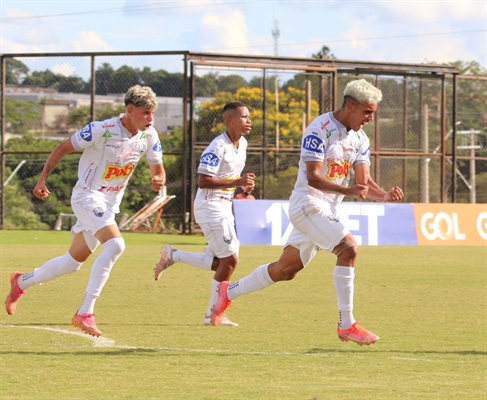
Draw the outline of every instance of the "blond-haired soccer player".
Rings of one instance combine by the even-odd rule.
[[[279,260],[260,266],[249,275],[234,283],[222,282],[219,287],[218,300],[212,311],[211,319],[213,324],[217,324],[224,312],[236,297],[263,289],[279,281],[290,280],[311,261],[319,249],[323,249],[336,255],[337,259],[333,274],[338,304],[339,320],[337,332],[339,338],[344,341],[352,341],[361,345],[368,345],[377,341],[379,337],[361,327],[353,317],[354,269],[358,252],[358,245],[351,233],[339,219],[339,205],[345,196],[361,199],[367,198],[380,201],[397,201],[402,199],[404,195],[402,190],[396,186],[387,191],[382,190],[371,178],[369,170],[370,144],[362,126],[373,120],[373,115],[382,97],[381,91],[363,79],[350,82],[344,90],[344,102],[340,109],[320,115],[306,128],[303,135],[298,175],[289,203],[289,216],[294,228]],[[356,183],[349,188],[350,174],[353,167]]]
[[[197,253],[182,251],[169,245],[163,246],[160,259],[154,270],[154,276],[157,281],[165,269],[177,262],[182,262],[201,269],[216,271],[212,280],[209,305],[204,318],[204,325],[211,325],[210,313],[217,299],[217,292],[221,281],[228,281],[237,266],[238,260],[239,242],[236,235],[234,217],[232,211],[232,201],[237,187],[241,187],[245,192],[251,192],[255,185],[255,175],[251,173],[241,174],[245,165],[246,157],[247,141],[244,136],[249,134],[252,127],[250,113],[247,107],[242,102],[230,102],[223,107],[222,115],[225,126],[225,132],[213,139],[201,156],[198,171],[198,188],[194,203],[195,219],[203,231],[208,243],[203,253]],[[218,326],[237,326],[238,324],[230,320],[225,314],[219,320]]]
[[[72,318],[72,324],[88,334],[99,337],[102,333],[96,326],[94,316],[94,306],[108,278],[114,264],[124,251],[125,244],[115,220],[115,214],[119,212],[119,206],[132,173],[142,156],[146,155],[152,176],[152,189],[157,192],[165,185],[166,176],[162,161],[162,149],[157,132],[153,127],[154,115],[158,105],[155,93],[149,87],[136,85],[130,88],[125,96],[126,111],[121,116],[103,121],[92,122],[54,149],[48,158],[33,192],[34,196],[40,199],[48,198],[50,192],[46,185],[47,178],[64,156],[75,151],[83,151],[78,167],[78,180],[72,192],[71,205],[77,220],[71,231],[73,237],[71,245],[66,254],[48,261],[40,267],[28,273],[13,272],[10,279],[11,289],[5,301],[7,313],[11,315],[15,313],[20,298],[29,287],[52,280],[66,274],[76,272],[101,243],[104,249],[94,261],[83,301],[79,309]]]

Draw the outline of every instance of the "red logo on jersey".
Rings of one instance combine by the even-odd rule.
[[[321,124],[321,130],[325,129],[326,127],[330,122],[330,120],[325,121],[327,122]]]
[[[129,176],[134,169],[135,168],[135,164],[128,164],[124,166],[108,165],[106,166],[105,173],[103,177],[103,179],[108,181],[113,179],[120,178],[124,178]]]
[[[348,176],[349,171],[352,164],[348,161],[344,161],[343,163],[333,162],[329,163],[328,166],[328,174],[327,174],[329,179],[333,179],[342,178]]]

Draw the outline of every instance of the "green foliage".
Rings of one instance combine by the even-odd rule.
[[[41,118],[41,114],[39,110],[39,105],[33,101],[18,100],[10,97],[5,97],[5,119],[10,132],[17,133],[26,133],[30,130],[40,127]]]
[[[298,166],[292,166],[284,170],[279,172],[278,176],[271,175],[267,177],[267,181],[266,185],[267,195],[266,197],[270,199],[281,200],[288,200],[291,193],[294,188],[297,176],[298,170]]]
[[[249,140],[253,142],[262,142],[259,133],[262,132],[263,123],[262,100],[262,89],[255,88],[239,88],[235,94],[228,92],[218,92],[213,101],[202,104],[197,125],[197,142],[209,141],[217,134],[224,132],[225,128],[221,119],[221,111],[224,105],[231,101],[240,101],[248,106],[251,114],[253,128]],[[298,146],[301,139],[304,114],[306,107],[305,91],[289,86],[286,91],[279,91],[279,113],[276,111],[275,94],[269,91],[265,91],[265,100],[267,104],[266,125],[270,141],[275,140],[276,121],[279,121],[280,133],[279,142],[281,146]],[[312,100],[312,118],[318,116],[319,108],[318,103]]]
[[[313,59],[314,58],[323,59],[336,59],[336,57],[331,53],[331,49],[328,46],[324,45],[323,45],[321,50],[314,54],[312,54]]]
[[[39,215],[34,212],[31,202],[29,200],[15,178],[10,181],[8,185],[4,187],[5,193],[5,206],[8,211],[6,214],[4,222],[4,228],[9,230],[16,229],[28,230],[35,229],[48,229],[47,225],[41,222]]]
[[[29,68],[25,64],[18,60],[11,58],[6,58],[6,84],[18,85],[29,72]]]

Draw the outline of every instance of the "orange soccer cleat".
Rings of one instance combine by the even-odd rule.
[[[358,322],[353,323],[348,329],[340,329],[340,327],[337,328],[337,332],[338,336],[341,340],[346,342],[351,341],[356,343],[360,345],[369,345],[379,340],[379,336],[378,336],[373,333],[366,330],[359,325]]]

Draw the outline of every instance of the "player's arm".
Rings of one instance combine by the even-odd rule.
[[[246,173],[241,177],[237,179],[224,179],[213,176],[202,174],[200,173],[198,176],[198,187],[202,189],[211,189],[232,188],[241,187],[245,190],[246,189],[251,189],[245,191],[250,191],[254,189],[255,183],[255,175],[252,173]]]
[[[308,161],[306,164],[306,169],[308,185],[316,189],[330,193],[340,194],[361,199],[366,199],[368,188],[362,184],[357,184],[351,187],[345,187],[337,184],[331,181],[321,174],[323,162],[319,161]]]
[[[46,186],[46,181],[48,177],[52,172],[59,162],[63,159],[66,154],[72,153],[76,151],[72,144],[71,139],[67,140],[59,145],[52,151],[47,160],[45,164],[42,172],[32,193],[36,197],[40,199],[46,198],[49,196],[50,192]]]
[[[152,181],[152,188],[155,192],[159,192],[166,183],[166,175],[164,167],[162,163],[162,162],[154,165],[150,165],[150,168],[152,176],[151,183]]]
[[[364,163],[354,166],[355,178],[357,184],[365,185],[369,188],[368,191],[367,198],[378,201],[383,201],[388,202],[401,200],[405,196],[401,188],[397,186],[393,187],[388,191],[383,190],[372,178],[370,175],[370,170],[368,165]]]

